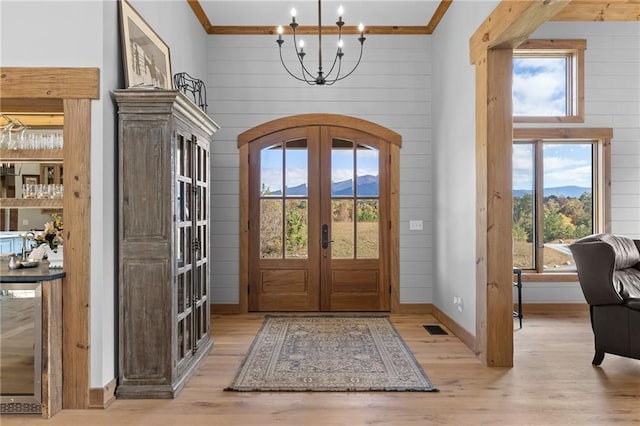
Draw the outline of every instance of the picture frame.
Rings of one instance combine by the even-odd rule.
[[[37,175],[26,174],[22,175],[22,184],[25,185],[36,185],[40,184],[40,175]]]
[[[173,89],[171,69],[170,51],[169,47],[126,0],[119,0],[120,27],[125,83],[125,88],[150,88]]]

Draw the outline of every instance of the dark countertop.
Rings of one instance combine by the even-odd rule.
[[[15,282],[33,282],[48,281],[63,278],[65,275],[64,269],[50,269],[48,261],[43,261],[39,266],[30,268],[23,268],[14,270],[10,270],[8,267],[9,262],[3,259],[0,263],[0,283]]]

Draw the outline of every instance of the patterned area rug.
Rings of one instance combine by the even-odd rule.
[[[232,384],[224,390],[239,391],[437,391],[387,317],[378,316],[267,316]]]

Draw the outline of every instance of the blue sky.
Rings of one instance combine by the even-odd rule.
[[[281,190],[283,177],[281,171],[283,164],[281,149],[263,149],[261,156],[261,179],[263,184],[267,186],[273,191]],[[307,170],[308,154],[306,149],[286,149],[286,186],[293,187],[308,183]],[[332,154],[332,181],[337,182],[353,179],[353,149],[333,149]],[[358,149],[357,154],[357,166],[358,176],[371,175],[378,176],[378,151],[374,149]]]
[[[589,143],[577,143],[545,143],[543,150],[543,163],[544,167],[543,176],[544,187],[548,188],[572,185],[591,188],[592,182],[592,153],[593,145]],[[514,144],[513,157],[513,188],[531,190],[533,186],[533,144]]]

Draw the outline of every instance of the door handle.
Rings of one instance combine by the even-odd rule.
[[[328,225],[324,224],[323,226],[322,224],[322,247],[323,249],[327,249],[329,245],[330,242],[334,242],[329,240],[329,234]]]

